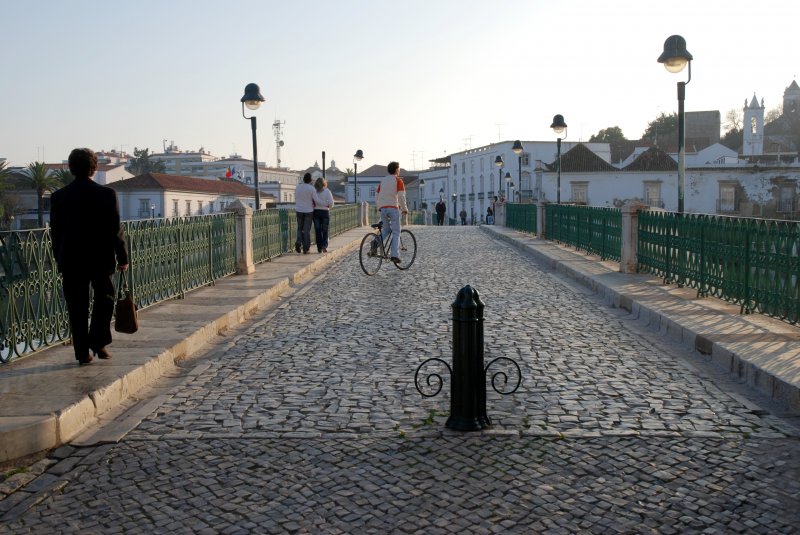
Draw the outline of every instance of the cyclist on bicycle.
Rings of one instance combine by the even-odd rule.
[[[405,188],[404,184],[400,176],[400,168],[399,163],[393,161],[388,164],[387,169],[388,175],[381,179],[377,188],[376,205],[380,211],[383,224],[381,231],[381,240],[385,238],[390,229],[392,233],[390,260],[395,263],[399,263],[399,238],[401,230],[400,216],[408,213]]]

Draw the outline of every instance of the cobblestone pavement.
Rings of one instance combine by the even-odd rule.
[[[791,423],[758,409],[686,359],[685,352],[653,334],[639,332],[625,317],[539,268],[536,264],[475,228],[417,228],[418,262],[406,273],[386,264],[374,278],[362,274],[355,253],[342,259],[204,357],[184,363],[192,371],[163,404],[119,443],[82,449],[67,446],[0,485],[0,533],[263,533],[800,533],[800,436]],[[413,383],[415,369],[426,357],[450,358],[451,331],[450,306],[460,288],[468,283],[479,291],[485,304],[486,361],[502,355],[520,362],[524,383],[512,396],[489,393],[487,407],[495,426],[481,433],[456,433],[443,428],[449,408],[449,382],[437,397],[421,398]]]

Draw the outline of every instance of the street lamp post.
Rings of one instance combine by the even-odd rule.
[[[561,192],[561,147],[562,139],[566,139],[567,126],[562,115],[558,114],[554,116],[553,121],[550,127],[552,128],[557,137],[557,167],[558,165],[557,174],[557,204],[560,204]],[[563,137],[560,135],[564,134]]]
[[[253,146],[253,162],[254,176],[255,198],[256,210],[260,209],[260,195],[258,179],[257,146],[257,136],[256,132],[257,128],[256,119],[256,115],[248,118],[244,113],[245,106],[250,110],[257,110],[265,99],[261,94],[259,86],[254,83],[248,83],[245,88],[244,96],[240,99],[242,103],[242,114],[245,119],[249,119],[251,123]]]
[[[153,204],[150,205],[151,213],[151,219],[154,219],[155,217],[155,205]]]
[[[362,160],[364,156],[362,149],[358,149],[355,153],[353,157],[354,167],[354,202],[357,203],[358,201],[358,195],[357,174],[357,166],[358,162]]]
[[[521,191],[522,187],[521,170],[521,161],[522,157],[523,147],[520,140],[516,140],[512,146],[512,150],[518,157],[518,181],[520,193],[520,203],[521,201]]]
[[[418,184],[419,196],[419,209],[422,210],[422,205],[423,189],[425,184],[425,180],[424,179],[420,179]]]
[[[507,189],[506,196],[508,200],[508,202],[513,202],[513,199],[511,195],[511,190],[514,186],[513,179],[510,173],[508,171],[505,176],[506,183],[507,185]]]
[[[681,35],[672,35],[665,41],[663,51],[657,61],[664,64],[665,68],[672,73],[679,73],[688,65],[688,78],[686,82],[677,82],[678,104],[678,149],[679,153],[678,170],[678,213],[684,213],[685,163],[685,112],[684,108],[685,92],[685,87],[691,80],[691,62],[693,58],[686,48],[686,41]]]
[[[498,155],[495,160],[495,165],[499,168],[498,175],[498,184],[497,195],[500,196],[502,189],[502,171],[504,164],[503,160],[502,155]]]
[[[456,222],[453,224],[457,224],[457,220],[455,219],[459,216],[457,216],[457,194],[453,192],[452,196],[453,204],[453,220]]]

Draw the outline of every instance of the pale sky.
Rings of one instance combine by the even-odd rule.
[[[361,168],[398,159],[404,169],[425,168],[428,159],[502,140],[552,140],[551,120],[557,112],[566,118],[569,140],[585,140],[605,127],[619,126],[630,140],[638,138],[657,114],[677,112],[676,82],[686,79],[686,72],[671,75],[656,61],[668,36],[682,34],[694,59],[686,97],[686,111],[719,110],[722,116],[756,94],[769,111],[781,104],[783,91],[800,72],[800,47],[796,46],[800,4],[795,0],[738,1],[734,0],[607,1],[471,0],[0,0],[0,156],[16,167],[33,161],[62,162],[73,147],[86,146],[99,150],[147,148],[160,153],[165,139],[186,151],[204,148],[217,156],[253,156],[250,123],[242,118],[240,99],[247,82],[258,83],[266,100],[258,114],[258,159],[274,167],[276,158],[271,126],[275,118],[285,122],[282,164],[299,171],[321,160],[321,150],[342,169],[350,168],[356,148],[366,153]]]

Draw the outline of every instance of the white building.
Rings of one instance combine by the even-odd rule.
[[[255,205],[255,192],[253,188],[234,181],[211,180],[192,177],[152,173],[148,173],[108,185],[117,192],[122,220],[131,220],[170,217],[182,217],[217,213],[225,210],[228,205],[238,199],[253,209]],[[262,203],[274,204],[274,199],[265,199],[262,195]]]

